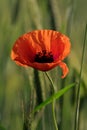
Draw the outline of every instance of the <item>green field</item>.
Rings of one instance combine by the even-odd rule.
[[[52,112],[52,104],[47,105],[42,109],[35,113],[36,114],[32,117],[33,119],[30,118],[30,114],[36,106],[37,106],[45,100],[51,95],[50,82],[44,72],[38,71],[30,67],[25,68],[18,66],[11,60],[10,56],[11,50],[16,39],[21,35],[28,32],[39,29],[50,29],[58,31],[70,37],[71,45],[71,53],[65,61],[69,68],[69,73],[65,79],[61,79],[61,70],[58,66],[48,72],[53,81],[56,88],[56,92],[66,86],[75,82],[79,82],[79,78],[81,67],[82,50],[84,41],[85,28],[87,21],[87,0],[0,0],[0,130],[55,130]],[[75,118],[75,113],[76,101],[78,85],[75,86],[58,99],[56,101],[55,111],[56,113],[56,119],[58,123],[59,129],[57,130],[74,130]],[[80,93],[79,126],[79,130],[87,130],[87,66],[86,68],[87,62],[87,37],[86,39],[86,45],[84,51],[83,63],[81,76],[80,83]],[[33,127],[29,128],[29,122],[30,124],[32,119],[32,126]]]

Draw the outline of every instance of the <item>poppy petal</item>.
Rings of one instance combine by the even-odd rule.
[[[64,74],[60,77],[63,78],[68,74],[69,70],[67,66],[64,62],[60,62],[59,65],[62,69],[63,73]]]
[[[52,40],[51,47],[53,55],[55,60],[61,60],[62,59],[62,55],[64,50],[64,43],[63,43],[61,38],[62,34],[61,33],[57,33],[57,34],[54,40]]]
[[[64,35],[59,32],[52,30],[36,30],[28,33],[26,33],[20,37],[18,39],[15,43],[13,47],[11,52],[11,56],[12,60],[14,60],[18,65],[25,66],[29,66],[37,69],[42,71],[46,71],[50,70],[55,67],[58,66],[60,66],[61,67],[63,71],[63,75],[62,78],[64,78],[67,74],[69,70],[68,69],[65,63],[62,62],[63,59],[69,54],[70,50],[70,42],[68,37]]]
[[[69,54],[70,50],[70,45],[71,47],[70,42],[68,37],[60,33],[57,33],[56,38],[52,41],[51,45],[53,56],[54,54],[54,59],[57,60],[62,60]]]
[[[41,64],[43,63],[39,63],[36,62],[32,64],[31,62],[29,65],[30,66],[41,71],[49,71],[50,70],[59,64],[58,62],[46,63]]]
[[[70,41],[68,37],[64,35],[62,35],[62,40],[64,44],[64,52],[63,50],[62,60],[69,55],[71,48],[71,46]]]
[[[18,39],[15,43],[12,50],[11,57],[14,61],[15,58],[15,60],[19,58],[19,59],[21,62],[22,63],[23,62],[24,64],[24,61],[29,61],[34,62],[34,57],[36,53],[36,49],[39,50],[41,50],[41,47],[36,44],[35,46],[35,44],[30,38],[29,36],[31,35],[27,34],[29,33],[25,34],[18,38]]]
[[[42,50],[46,50],[50,51],[51,43],[58,33],[57,31],[49,30],[37,30],[32,32],[31,31],[30,36],[31,38],[34,43],[34,45],[38,44],[41,48]]]

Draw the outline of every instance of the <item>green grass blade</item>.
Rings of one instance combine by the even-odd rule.
[[[82,87],[80,87],[82,75],[83,67],[84,60],[85,52],[86,43],[87,31],[87,23],[86,23],[84,36],[83,47],[82,52],[81,65],[79,77],[78,87],[76,101],[76,106],[75,115],[75,119],[74,130],[79,130],[79,120],[80,116],[79,118],[80,114],[80,88]]]
[[[36,107],[33,111],[33,113],[39,110],[52,102],[54,101],[52,100],[55,100],[59,98],[66,92],[71,88],[75,86],[76,83],[72,83],[74,84],[71,84],[62,89],[56,93],[51,96],[46,100]]]

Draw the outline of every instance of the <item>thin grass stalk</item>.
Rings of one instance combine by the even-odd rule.
[[[66,32],[68,36],[70,36],[72,24],[74,12],[74,0],[71,0],[71,6],[70,4],[71,7],[68,15],[67,24]]]
[[[58,5],[58,1],[56,0],[49,0],[49,3],[51,8],[51,12],[52,18],[54,22],[55,26],[54,24],[54,28],[56,28],[56,30],[59,30],[59,27],[61,23],[61,18],[59,9]]]
[[[74,6],[74,0],[71,0],[71,2],[70,7],[71,7],[68,15],[67,22],[66,32],[68,36],[70,36],[72,23],[73,18]],[[60,112],[60,116],[61,120],[59,128],[60,128],[60,130],[64,129],[63,128],[62,125],[63,127],[63,113],[64,99],[64,94],[60,99],[60,103],[59,101],[61,110]],[[61,84],[62,89],[63,88],[65,83],[65,78],[64,80]]]
[[[83,66],[83,63],[85,51],[86,40],[87,28],[87,24],[86,24],[84,37],[83,48],[82,52],[81,65],[79,77],[78,90],[77,91],[76,104],[75,118],[74,130],[79,130],[79,118],[80,112],[79,114],[80,106],[80,89],[81,79]]]
[[[22,103],[22,107],[23,119],[23,130],[32,130],[32,126],[33,114],[32,116],[31,112],[34,106],[32,105],[34,105],[33,100],[34,102],[33,97],[34,97],[33,94],[32,90],[29,91],[31,91],[30,94],[30,100],[26,103],[23,97]]]
[[[31,11],[31,17],[33,21],[35,26],[36,26],[37,29],[42,29],[43,28],[42,21],[42,17],[40,8],[38,4],[37,0],[28,0],[28,3],[27,3],[29,6],[29,11]],[[33,10],[32,12],[32,8],[33,6]]]
[[[62,128],[63,124],[63,113],[64,101],[64,95],[60,98],[59,102],[60,108],[60,117],[61,121],[59,125],[59,129],[62,130],[63,126]],[[61,81],[61,89],[63,89],[65,85],[65,80],[64,78],[62,83]]]
[[[55,110],[55,98],[52,103],[52,108],[53,118],[54,122],[55,130],[58,130],[58,127],[56,119]],[[49,80],[52,86],[51,85],[52,93],[53,95],[55,92],[55,87],[53,82],[51,78],[46,71],[45,73]]]
[[[34,80],[36,93],[37,99],[37,104],[39,104],[43,102],[42,90],[41,86],[41,82],[39,76],[39,72],[38,71],[34,69]]]

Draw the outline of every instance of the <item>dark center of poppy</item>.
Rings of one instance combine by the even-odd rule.
[[[50,63],[54,61],[52,52],[47,52],[46,50],[42,50],[42,52],[38,52],[35,57],[35,62],[42,63]]]

